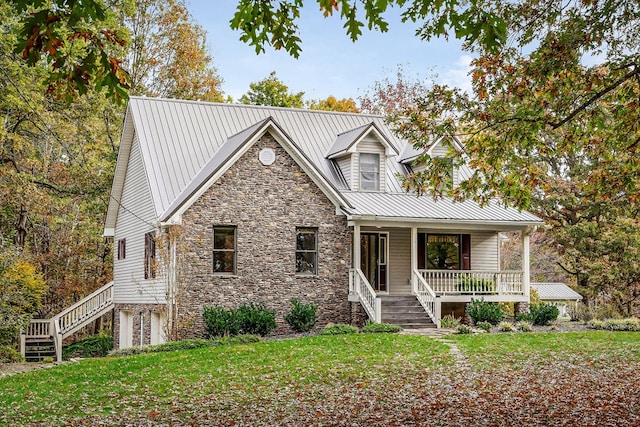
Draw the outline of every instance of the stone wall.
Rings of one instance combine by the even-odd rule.
[[[249,302],[260,302],[277,312],[278,327],[275,333],[290,333],[283,316],[291,308],[290,299],[295,298],[303,302],[312,302],[318,306],[319,327],[328,323],[348,323],[351,319],[351,306],[348,300],[348,274],[351,263],[351,232],[343,215],[337,215],[333,204],[271,135],[267,134],[258,141],[182,215],[182,224],[177,251],[176,325],[178,338],[203,337],[205,331],[202,316],[203,305],[218,305],[230,308]],[[231,277],[213,274],[212,231],[213,225],[235,225],[237,235],[236,274]],[[315,227],[318,231],[318,267],[317,276],[308,277],[295,275],[296,227]],[[275,162],[267,167],[259,161],[259,151],[270,147],[275,153]]]

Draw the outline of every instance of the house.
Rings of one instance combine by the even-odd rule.
[[[575,307],[583,300],[583,296],[578,293],[565,284],[561,283],[538,282],[534,283],[530,283],[531,289],[534,289],[538,294],[541,301],[555,305],[559,311],[559,317],[566,318],[570,317],[568,311],[568,307],[571,306]]]
[[[122,347],[204,335],[202,312],[203,305],[219,305],[229,308],[248,302],[261,302],[276,310],[280,331],[287,331],[283,316],[289,310],[292,297],[318,305],[319,323],[361,323],[366,319],[399,323],[409,327],[438,326],[441,313],[460,312],[472,297],[493,301],[513,301],[526,311],[529,299],[528,234],[542,222],[536,216],[494,203],[482,208],[470,201],[458,203],[405,193],[398,178],[415,167],[416,151],[391,133],[382,116],[132,97],[128,104],[104,233],[114,239],[114,326],[116,346]],[[523,265],[520,271],[500,271],[498,232],[519,231],[523,234]],[[459,148],[458,139],[444,137],[429,146],[431,155],[444,155],[449,144]],[[452,170],[455,180],[469,173],[469,169]]]

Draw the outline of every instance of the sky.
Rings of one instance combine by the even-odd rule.
[[[299,23],[299,34],[302,40],[302,52],[297,60],[284,51],[275,51],[267,45],[265,53],[256,55],[254,47],[239,41],[240,32],[231,30],[229,24],[237,4],[237,0],[186,0],[194,20],[206,30],[209,51],[213,57],[213,62],[224,81],[222,89],[236,101],[249,90],[249,84],[266,78],[272,71],[276,71],[277,78],[288,86],[291,92],[304,92],[305,101],[323,99],[331,95],[339,99],[346,98],[358,99],[376,82],[389,77],[394,82],[397,66],[402,66],[405,75],[412,79],[426,80],[430,79],[468,89],[470,85],[468,74],[470,57],[463,52],[458,41],[438,39],[426,42],[415,36],[416,24],[401,24],[398,9],[392,9],[389,18],[389,31],[385,33],[364,30],[360,39],[354,43],[348,38],[338,16],[324,18],[315,1],[306,0]]]

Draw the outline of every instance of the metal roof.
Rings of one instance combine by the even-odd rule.
[[[112,190],[112,198],[107,215],[105,233],[114,226],[128,157],[124,155],[130,148],[135,136],[139,142],[157,217],[163,216],[177,201],[203,182],[227,155],[266,120],[270,118],[280,127],[290,141],[313,166],[320,176],[327,179],[333,188],[341,190],[356,214],[390,216],[398,218],[451,218],[478,221],[505,221],[541,223],[539,219],[529,213],[498,207],[481,208],[473,202],[455,203],[445,200],[434,203],[426,197],[419,198],[405,193],[397,176],[405,171],[397,156],[387,158],[386,171],[387,193],[359,193],[347,192],[330,159],[324,158],[332,148],[341,148],[357,134],[373,127],[396,154],[402,152],[408,144],[397,138],[381,116],[236,104],[227,104],[143,97],[130,97],[121,142],[117,171]]]
[[[444,198],[436,200],[429,196],[419,196],[409,193],[344,192],[346,198],[356,208],[348,210],[351,216],[374,216],[380,219],[401,219],[405,218],[453,221],[464,221],[488,223],[519,223],[524,226],[540,224],[540,219],[531,213],[503,206],[497,201],[493,201],[487,206],[481,208],[478,204],[472,201],[454,202],[449,199]]]
[[[531,288],[537,291],[541,300],[581,300],[584,298],[568,286],[562,283],[545,283],[540,282],[536,283],[530,283]]]

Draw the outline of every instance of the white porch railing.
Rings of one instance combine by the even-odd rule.
[[[25,332],[21,337],[21,350],[24,356],[26,339],[49,338],[53,338],[56,350],[56,356],[58,361],[62,361],[62,343],[63,339],[105,314],[113,308],[113,282],[110,282],[105,285],[50,319],[32,319]]]
[[[382,315],[381,303],[381,299],[370,284],[363,272],[360,269],[356,268],[350,270],[350,293],[358,296],[360,303],[361,303],[370,319],[375,322],[380,323]]]
[[[431,288],[420,272],[416,270],[413,270],[413,274],[414,278],[413,283],[414,288],[413,292],[420,303],[437,328],[440,328],[440,310],[441,306],[437,298],[436,294]]]
[[[522,271],[486,271],[464,270],[419,270],[418,273],[436,294],[440,296],[447,295],[525,295]]]

